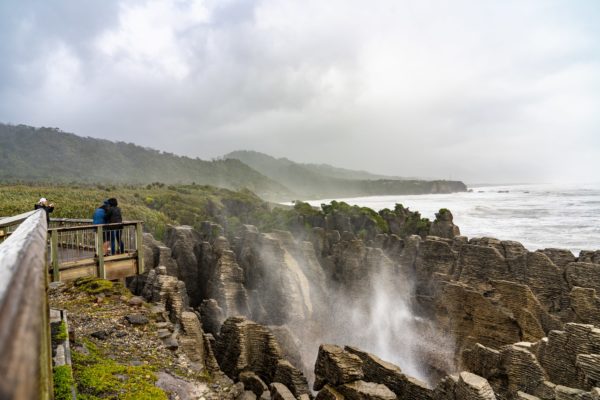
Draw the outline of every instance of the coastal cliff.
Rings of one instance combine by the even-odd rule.
[[[244,384],[238,398],[305,399],[316,395],[316,399],[600,399],[600,320],[600,252],[582,252],[577,258],[567,250],[549,249],[530,252],[517,242],[460,236],[449,211],[443,209],[420,236],[402,228],[410,218],[387,214],[387,234],[340,210],[332,214],[302,218],[303,230],[262,232],[249,224],[234,232],[228,232],[219,225],[208,221],[198,230],[183,226],[169,227],[165,246],[147,237],[145,243],[154,268],[129,286],[147,298],[162,301],[176,323],[181,323],[187,305],[199,315],[198,333],[205,351],[197,359],[212,353],[220,369],[232,380]],[[180,300],[163,300],[148,288],[166,271],[173,276],[172,290],[158,289],[159,293],[168,293]]]

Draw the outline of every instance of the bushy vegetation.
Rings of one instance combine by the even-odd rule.
[[[164,235],[167,224],[179,225],[183,224],[199,227],[202,221],[211,220],[226,224],[229,217],[236,217],[244,223],[256,223],[264,220],[268,225],[270,213],[268,204],[248,190],[236,191],[200,185],[167,185],[160,183],[144,185],[61,185],[35,184],[0,185],[0,216],[11,216],[32,210],[34,205],[41,197],[45,197],[56,206],[51,216],[55,218],[74,218],[91,219],[94,211],[108,197],[117,197],[125,220],[144,220],[145,229],[161,239]]]
[[[0,185],[0,216],[8,216],[30,211],[40,197],[45,197],[56,205],[51,217],[90,219],[94,211],[108,197],[117,197],[125,220],[143,220],[146,231],[150,232],[159,240],[163,240],[167,225],[189,225],[199,230],[203,221],[212,221],[222,225],[230,236],[236,235],[245,224],[256,225],[263,233],[277,229],[290,230],[296,233],[306,232],[317,226],[324,228],[326,217],[335,215],[347,217],[351,225],[350,230],[364,238],[370,238],[379,233],[393,233],[403,236],[411,234],[427,235],[431,223],[417,212],[412,212],[398,204],[394,210],[383,210],[378,213],[366,207],[352,206],[343,202],[333,201],[318,208],[313,207],[306,203],[297,200],[292,208],[266,202],[247,189],[236,191],[203,185],[170,185],[156,182],[148,185],[33,185]]]
[[[376,212],[368,207],[352,206],[344,202],[339,202],[334,200],[329,204],[322,204],[321,207],[325,215],[335,213],[333,212],[341,213],[348,216],[353,219],[367,218],[376,224],[381,233],[389,233],[389,228],[387,222]]]

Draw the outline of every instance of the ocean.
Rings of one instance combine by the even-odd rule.
[[[514,240],[520,242],[529,250],[548,248],[558,248],[569,249],[576,255],[582,250],[600,250],[600,184],[571,185],[537,184],[535,185],[519,185],[472,187],[472,192],[445,194],[395,196],[383,196],[336,199],[354,205],[364,206],[377,210],[388,208],[393,209],[396,203],[400,203],[414,211],[419,211],[424,216],[433,220],[437,211],[441,208],[449,208],[454,216],[454,223],[460,227],[461,234],[470,237],[492,237],[504,240]],[[328,203],[332,199],[308,200],[307,202],[318,207],[321,203]]]

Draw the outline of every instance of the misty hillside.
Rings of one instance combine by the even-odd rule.
[[[232,159],[237,159],[248,165],[267,169],[296,165],[308,171],[321,175],[333,178],[344,179],[374,180],[383,179],[388,179],[401,180],[401,177],[374,174],[366,171],[341,168],[326,164],[297,163],[286,158],[276,158],[260,152],[243,150],[241,151],[235,151],[227,154],[223,158]]]
[[[235,159],[208,161],[170,154],[128,143],[82,137],[53,128],[34,128],[29,126],[0,124],[0,180],[18,180],[31,181],[109,183],[149,183],[153,182],[174,183],[190,183],[203,184],[235,189],[247,188],[262,196],[269,198],[290,198],[289,190]]]
[[[225,159],[237,159],[273,180],[283,183],[294,192],[300,194],[305,198],[348,197],[357,196],[380,195],[445,193],[465,191],[466,187],[463,182],[438,180],[430,181],[381,176],[362,171],[356,171],[339,168],[324,164],[300,164],[285,158],[276,158],[256,151],[235,151],[224,156]]]

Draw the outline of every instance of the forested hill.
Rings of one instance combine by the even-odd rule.
[[[300,164],[285,158],[275,158],[265,154],[253,151],[237,151],[225,155],[225,159],[238,159],[259,172],[276,181],[284,183],[290,189],[306,198],[327,198],[380,195],[446,193],[467,191],[466,185],[459,181],[434,180],[432,181],[383,176],[373,174],[363,171],[356,171],[333,167],[326,164]]]
[[[353,170],[341,168],[326,164],[297,163],[286,158],[276,158],[260,152],[254,151],[241,150],[232,152],[225,155],[224,158],[229,159],[237,159],[256,169],[257,168],[268,170],[275,168],[297,166],[305,170],[321,175],[332,178],[359,180],[369,180],[388,179],[399,180],[408,179],[395,176],[391,176],[375,174],[361,170]]]
[[[292,195],[287,188],[256,171],[238,160],[232,159],[212,161],[205,161],[162,152],[128,143],[81,137],[52,128],[35,128],[23,125],[0,124],[0,180],[9,181],[21,180],[26,181],[74,182],[91,183],[149,183],[153,182],[174,183],[190,183],[203,184],[235,189],[247,188],[266,198],[283,198],[290,199]]]

